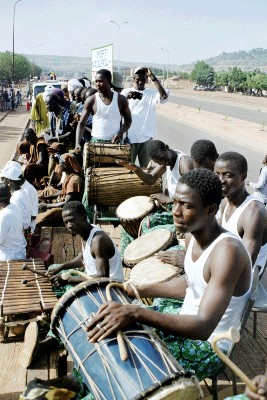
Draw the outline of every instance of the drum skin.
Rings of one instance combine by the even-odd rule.
[[[85,329],[86,322],[97,312],[100,305],[106,302],[106,287],[110,280],[106,279],[101,279],[80,284],[65,294],[59,301],[53,311],[51,325],[53,332],[61,339],[68,350],[74,362],[75,367],[80,371],[84,382],[97,400],[137,400],[145,397],[153,399],[150,394],[160,389],[159,393],[155,399],[173,399],[178,397],[162,397],[161,387],[184,378],[185,372],[175,359],[171,356],[163,343],[158,339],[156,335],[141,324],[135,323],[122,332],[126,345],[129,360],[121,361],[116,337],[111,337],[97,343],[90,343],[87,339],[87,333]],[[120,303],[129,303],[129,298],[119,288],[111,288],[112,299]],[[199,399],[194,396],[190,399]]]
[[[163,228],[160,228],[142,235],[129,244],[126,248],[124,252],[124,262],[127,266],[131,267],[145,259],[152,256],[159,251],[165,250],[172,245],[175,239],[173,234],[167,229]]]
[[[119,219],[121,224],[129,235],[134,238],[137,238],[141,221],[154,210],[155,204],[148,196],[135,196],[125,200],[119,205],[116,210],[116,214]]]

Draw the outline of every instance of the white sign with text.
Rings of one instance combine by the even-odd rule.
[[[112,74],[113,62],[113,45],[111,44],[109,45],[93,49],[92,50],[92,82],[94,82],[97,71],[101,69],[106,69],[110,71]]]

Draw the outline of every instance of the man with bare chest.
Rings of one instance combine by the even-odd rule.
[[[90,114],[93,114],[92,133],[92,142],[115,143],[120,142],[125,132],[128,131],[132,121],[131,114],[128,104],[128,100],[123,96],[118,93],[111,90],[111,81],[112,79],[110,71],[101,68],[96,75],[95,81],[97,92],[86,100],[76,132],[76,148],[81,149],[80,142],[85,129],[86,122]]]

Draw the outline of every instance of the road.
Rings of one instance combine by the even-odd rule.
[[[257,181],[262,161],[267,152],[267,147],[265,143],[260,143],[255,149],[251,144],[251,139],[253,143],[253,133],[250,141],[245,137],[237,133],[231,137],[224,136],[222,131],[220,135],[212,133],[213,129],[211,122],[209,129],[201,125],[201,120],[199,124],[200,128],[189,125],[190,121],[185,118],[182,123],[174,119],[165,117],[159,114],[157,117],[158,130],[158,134],[157,138],[167,143],[171,147],[183,151],[190,155],[190,149],[193,142],[199,139],[208,139],[214,142],[219,154],[228,151],[236,151],[244,155],[248,162],[248,180]],[[228,116],[245,122],[244,126],[249,133],[251,129],[251,123],[254,123],[253,128],[254,130],[257,114],[267,118],[267,109],[265,109],[265,99],[263,99],[262,106],[241,104],[240,106],[229,102],[227,98],[227,105],[222,100],[219,102],[214,99],[207,100],[202,98],[183,96],[170,96],[169,102],[173,104],[177,104],[186,106],[196,110],[197,106],[201,105],[202,110],[199,114],[199,119],[204,109],[210,113],[214,113],[222,115],[226,115],[226,110]],[[164,114],[165,105],[161,105],[159,110]],[[267,140],[267,133],[263,132]]]

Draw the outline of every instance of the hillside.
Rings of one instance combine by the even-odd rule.
[[[247,52],[241,50],[231,53],[224,52],[217,56],[204,60],[214,68],[216,72],[218,71],[227,70],[236,66],[241,68],[244,71],[252,71],[258,69],[267,73],[267,49],[257,48]],[[75,76],[91,76],[91,58],[87,57],[58,56],[52,55],[35,55],[35,63],[41,67],[45,73],[54,72],[59,76],[64,76],[67,78]],[[162,64],[153,63],[153,64],[138,60],[137,62],[121,62],[121,68],[126,69],[126,75],[129,75],[131,69],[137,65],[143,65],[152,66],[155,68],[162,68]],[[190,72],[194,66],[194,63],[189,64],[179,65],[170,65],[169,70],[179,72],[183,71]],[[32,60],[32,55],[25,55],[31,62]],[[116,59],[114,63],[115,67],[117,64]]]

